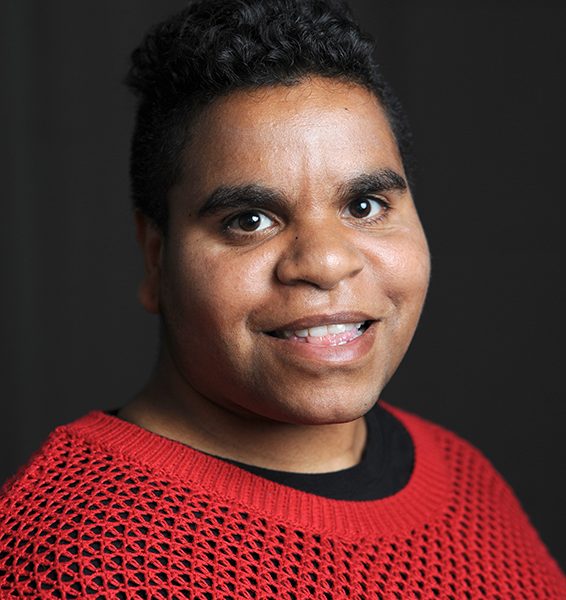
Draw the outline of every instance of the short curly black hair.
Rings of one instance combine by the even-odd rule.
[[[132,55],[132,64],[125,82],[139,99],[131,150],[130,173],[134,206],[150,218],[165,233],[168,216],[167,194],[180,177],[182,152],[187,142],[189,124],[202,108],[218,98],[236,90],[279,85],[294,85],[309,76],[321,76],[359,84],[376,95],[385,110],[394,133],[409,180],[412,174],[412,148],[410,132],[405,114],[372,58],[374,44],[371,38],[361,32],[345,2],[341,0],[194,0],[182,11],[154,27]]]

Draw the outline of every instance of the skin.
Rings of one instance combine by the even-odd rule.
[[[140,301],[149,312],[161,315],[163,326],[161,352],[156,369],[146,388],[120,412],[122,417],[150,430],[212,454],[268,468],[299,472],[327,472],[347,468],[359,462],[366,438],[364,415],[374,404],[405,353],[420,317],[429,279],[429,251],[409,188],[364,193],[361,198],[345,192],[348,182],[363,174],[387,171],[405,177],[398,149],[385,114],[375,96],[361,86],[313,77],[297,85],[236,92],[214,102],[194,123],[185,153],[181,181],[171,190],[169,226],[165,237],[144,215],[137,215],[138,237],[145,261],[145,277],[140,290]],[[342,323],[368,319],[372,326],[353,342],[338,346],[315,346],[268,335],[290,323],[311,318],[322,324],[342,312],[355,313]],[[204,214],[200,212],[208,197],[221,186],[263,186],[279,198],[279,203],[258,209],[253,200],[247,209],[227,208]],[[241,227],[249,223],[251,210],[259,228],[249,232]],[[359,201],[369,201],[371,215],[361,214]]]

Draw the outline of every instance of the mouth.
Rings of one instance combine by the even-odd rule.
[[[287,328],[264,332],[268,335],[280,339],[305,344],[310,344],[318,346],[341,346],[350,343],[363,335],[376,321],[368,319],[363,321],[351,322],[341,322],[315,325],[311,327],[297,328]]]

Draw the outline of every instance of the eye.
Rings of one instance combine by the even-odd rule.
[[[249,212],[242,213],[231,219],[228,224],[228,228],[248,232],[252,232],[261,231],[267,229],[273,225],[274,221],[266,215],[258,211],[247,211]]]
[[[347,208],[350,214],[354,217],[359,219],[377,216],[386,211],[386,206],[385,201],[374,198],[366,197],[361,197],[349,203]]]

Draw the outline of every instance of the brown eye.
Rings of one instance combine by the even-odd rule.
[[[260,212],[256,211],[248,211],[250,212],[243,213],[235,217],[229,225],[233,229],[238,229],[242,231],[249,232],[261,231],[270,227],[273,223],[272,219]]]
[[[363,197],[353,201],[348,205],[348,209],[351,215],[356,218],[364,218],[376,216],[384,210],[384,203],[374,198]]]

